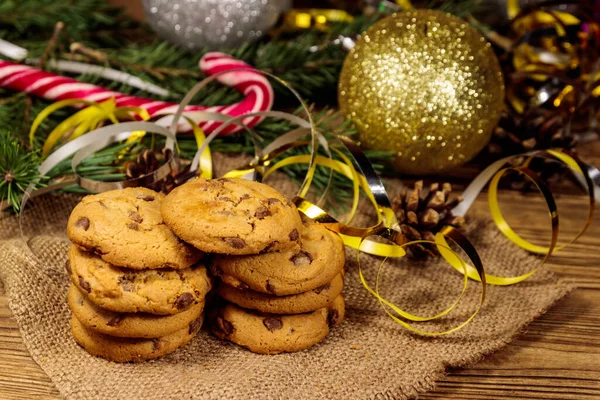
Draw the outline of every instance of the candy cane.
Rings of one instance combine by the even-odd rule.
[[[55,101],[70,99],[78,99],[96,102],[100,102],[114,97],[117,107],[137,106],[144,109],[153,117],[163,116],[175,113],[178,107],[176,103],[167,102],[132,96],[102,88],[92,84],[80,82],[74,79],[51,73],[21,64],[0,60],[0,87],[26,92],[45,99]],[[239,91],[246,96],[243,100],[235,104],[209,107],[203,106],[187,106],[184,113],[202,111],[219,112],[235,117],[258,111],[269,111],[272,107],[274,95],[272,87],[266,78],[249,65],[228,55],[217,52],[211,52],[205,54],[200,61],[200,68],[208,76],[219,72],[233,70],[218,77],[218,81],[223,84]],[[214,121],[210,121],[199,125],[209,134],[222,123]],[[258,117],[250,117],[243,121],[247,126],[254,126],[262,120]],[[229,134],[237,131],[241,128],[232,125],[224,130],[221,134]],[[192,119],[194,114],[189,114]]]

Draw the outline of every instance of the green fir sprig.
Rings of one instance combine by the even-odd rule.
[[[19,212],[21,199],[22,195],[31,183],[35,188],[44,185],[38,181],[41,178],[38,170],[40,163],[38,155],[34,152],[29,151],[7,131],[0,131],[0,203],[2,207],[11,206],[15,212]]]

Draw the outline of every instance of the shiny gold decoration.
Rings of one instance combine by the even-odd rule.
[[[504,85],[500,66],[490,44],[471,25],[456,17],[433,10],[419,10],[395,14],[376,23],[359,39],[345,61],[339,84],[339,100],[342,111],[357,125],[364,148],[395,151],[394,165],[399,172],[421,175],[434,173],[463,164],[475,156],[488,142],[504,106]]]
[[[557,147],[573,150],[575,146],[597,138],[600,133],[600,77],[598,60],[600,56],[600,25],[594,18],[593,6],[588,2],[557,3],[525,7],[513,18],[502,36],[494,32],[486,32],[490,41],[497,44],[505,78],[507,110],[501,119],[488,146],[488,157],[481,158],[486,164],[497,158],[533,150],[542,150]],[[562,164],[555,164],[550,168],[540,163],[534,163],[529,167],[540,172],[545,180],[558,178],[569,170]],[[512,173],[507,176],[513,186],[523,186],[524,180],[517,174]],[[556,10],[566,10],[573,13],[560,12]],[[499,44],[506,42],[506,46]]]
[[[330,9],[294,9],[285,14],[283,28],[288,31],[300,30],[314,28],[318,30],[327,30],[333,23],[342,22],[352,22],[355,18],[348,13],[342,10]]]

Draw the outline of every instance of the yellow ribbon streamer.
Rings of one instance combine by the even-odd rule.
[[[110,98],[100,103],[79,99],[69,99],[56,102],[47,107],[38,114],[32,124],[29,134],[30,146],[34,146],[35,134],[42,122],[51,114],[63,108],[75,106],[86,105],[87,107],[71,116],[63,121],[49,134],[42,147],[42,156],[47,156],[60,140],[63,139],[68,142],[77,138],[86,133],[99,127],[104,121],[109,120],[115,124],[122,120],[135,118],[137,116],[143,120],[147,120],[151,117],[146,110],[139,107],[116,107],[114,98]]]

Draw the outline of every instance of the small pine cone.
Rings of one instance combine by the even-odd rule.
[[[538,149],[545,149],[559,147],[572,150],[577,144],[577,135],[568,134],[565,128],[568,122],[564,115],[554,111],[538,108],[523,115],[511,113],[503,114],[488,146],[488,153],[499,158]]]
[[[464,217],[453,216],[451,210],[462,201],[462,197],[452,195],[452,186],[448,183],[440,184],[432,183],[424,194],[423,181],[417,181],[412,189],[395,197],[392,202],[393,209],[398,219],[402,233],[406,236],[408,241],[423,240],[433,241],[436,234],[444,227],[449,225],[459,228],[463,227],[465,223]],[[436,246],[428,244],[417,244],[409,247],[408,252],[412,257],[421,258],[438,254]]]
[[[161,154],[157,156],[156,152],[146,149],[140,153],[135,161],[128,161],[123,166],[124,172],[128,179],[132,179],[147,175],[161,167],[161,160],[164,162],[172,158],[172,150],[168,149],[162,149]],[[181,185],[197,175],[197,172],[190,172],[190,167],[187,166],[182,169],[179,168],[179,164],[177,164],[175,169],[172,170],[170,175],[163,179],[148,186],[150,189],[167,194],[175,188]]]

